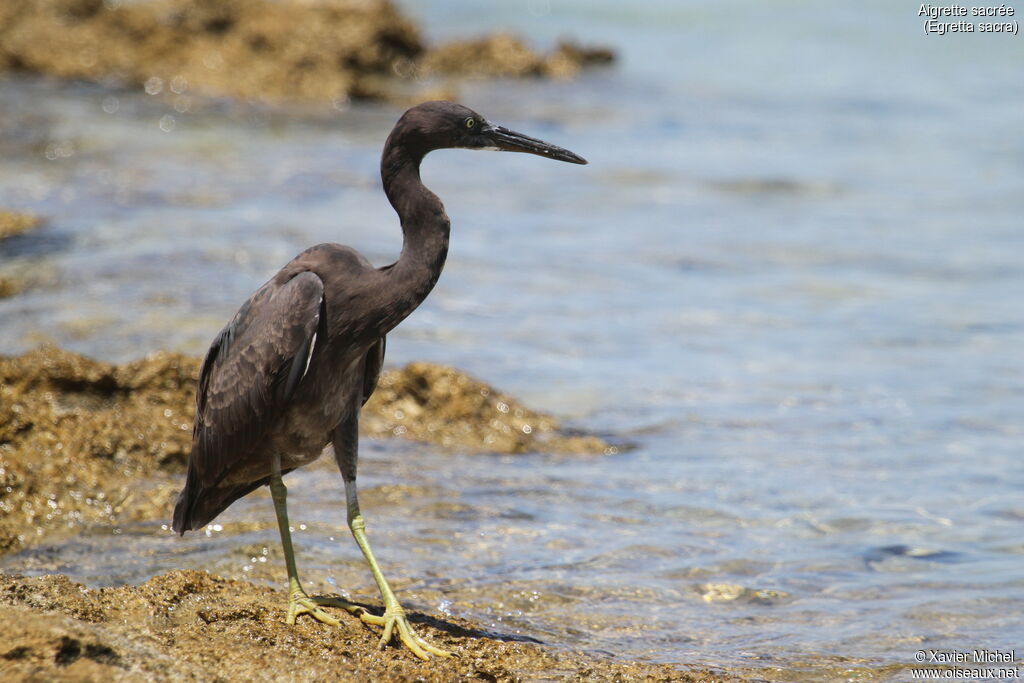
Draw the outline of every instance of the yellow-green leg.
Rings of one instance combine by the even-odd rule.
[[[396,631],[400,641],[422,660],[428,660],[430,654],[446,658],[450,653],[429,643],[413,630],[404,611],[387,582],[372,552],[365,530],[365,524],[359,509],[355,482],[354,478],[345,482],[349,527],[366,560],[383,599],[385,611],[381,618],[364,612],[359,615],[364,622],[380,626],[384,628],[380,643],[381,648],[390,642]]]
[[[319,621],[336,627],[341,622],[320,608],[322,606],[339,607],[361,617],[369,616],[362,607],[338,598],[312,598],[307,595],[301,586],[298,578],[291,537],[286,505],[287,491],[281,475],[279,458],[275,458],[274,467],[269,485],[274,503],[278,521],[289,581],[289,604],[286,623],[290,625],[295,623],[297,617],[303,614],[307,614]]]
[[[345,483],[348,525],[368,564],[383,599],[385,610],[384,615],[380,617],[363,612],[359,615],[363,622],[384,628],[379,646],[384,647],[397,634],[399,639],[414,655],[423,660],[429,659],[430,655],[448,657],[450,653],[429,643],[413,630],[405,613],[383,575],[371,549],[366,533],[364,521],[360,513],[357,495],[356,480],[358,453],[358,407],[346,415],[336,428],[333,437],[333,445],[336,460]],[[365,397],[360,394],[352,397],[352,406],[363,405]],[[363,382],[361,378],[351,386],[359,390],[363,389]],[[382,338],[380,349],[382,354],[384,343]]]

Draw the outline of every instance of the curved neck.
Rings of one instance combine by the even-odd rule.
[[[381,162],[381,174],[385,193],[400,219],[403,232],[403,248],[398,261],[387,269],[396,298],[393,309],[400,321],[421,303],[436,283],[445,263],[449,245],[450,223],[440,199],[424,186],[420,178],[419,169],[424,152],[412,152],[392,136],[386,143]]]

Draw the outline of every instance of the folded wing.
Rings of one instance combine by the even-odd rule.
[[[284,411],[306,371],[315,346],[323,305],[323,283],[317,275],[306,270],[283,283],[271,281],[253,295],[215,339],[204,360],[198,383],[195,422],[187,482],[175,508],[174,529],[179,532],[198,526],[194,509],[204,490],[216,487],[239,459],[244,458],[263,437],[278,415]]]

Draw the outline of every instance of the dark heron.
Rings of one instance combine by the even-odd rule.
[[[567,150],[493,124],[465,106],[437,100],[412,107],[399,119],[384,146],[380,168],[384,191],[399,216],[404,237],[399,261],[377,269],[352,248],[331,243],[314,246],[298,255],[249,298],[213,342],[202,365],[197,389],[195,422],[186,483],[176,502],[172,528],[179,533],[204,527],[236,500],[266,484],[271,488],[289,577],[288,625],[303,613],[332,626],[341,623],[321,607],[339,607],[382,629],[381,647],[395,635],[420,659],[449,654],[416,634],[377,564],[368,542],[357,499],[358,413],[376,387],[385,352],[385,336],[423,301],[439,278],[448,251],[450,224],[440,199],[420,182],[420,162],[427,153],[444,147],[525,152],[580,165],[587,161]],[[300,585],[293,555],[282,475],[317,459],[330,443],[345,484],[348,525],[371,570],[386,608],[382,617],[371,614],[361,607],[338,598],[308,597]]]

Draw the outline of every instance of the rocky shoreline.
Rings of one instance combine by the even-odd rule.
[[[0,209],[0,240],[2,240],[24,234],[39,227],[43,222],[41,218],[33,214],[8,210],[4,209]]]
[[[519,680],[722,681],[739,679],[708,671],[682,671],[670,666],[626,661],[607,655],[566,651],[421,607],[431,601],[414,588],[402,590],[416,628],[457,657],[421,662],[401,647],[377,648],[378,632],[343,614],[340,628],[302,619],[294,628],[284,624],[285,592],[264,585],[188,570],[157,575],[141,585],[90,589],[60,575],[30,577],[0,573],[0,617],[7,625],[0,649],[0,679],[9,680],[327,680],[515,681]],[[0,552],[6,553],[78,533],[91,526],[167,518],[190,445],[193,392],[200,359],[164,352],[118,366],[46,346],[17,357],[0,357]],[[508,453],[558,451],[586,454],[612,453],[615,448],[596,436],[566,434],[552,417],[529,410],[495,389],[452,368],[418,363],[384,373],[378,392],[365,409],[365,434],[421,440],[452,448]],[[358,596],[371,611],[380,608],[375,595]]]
[[[87,525],[166,518],[169,513],[190,449],[195,386],[201,359],[161,351],[123,366],[108,364],[52,347],[43,347],[17,357],[0,357],[0,553],[15,551],[51,536],[72,534]],[[397,437],[436,444],[443,447],[501,453],[558,452],[581,454],[614,454],[616,447],[593,435],[566,433],[555,419],[528,409],[501,392],[454,369],[424,362],[384,372],[377,391],[363,411],[362,431],[365,436],[381,438]]]
[[[176,107],[187,104],[179,99],[195,94],[263,101],[343,102],[349,99],[404,100],[451,89],[450,78],[471,76],[504,77],[543,76],[561,78],[574,76],[585,65],[610,63],[615,57],[609,48],[587,48],[565,40],[547,55],[535,52],[516,36],[500,34],[435,46],[427,44],[416,25],[388,0],[148,0],[139,3],[116,0],[23,0],[0,5],[0,73],[33,74],[145,89],[148,94],[171,97]]]
[[[240,680],[475,681],[567,680],[578,681],[684,681],[695,683],[741,680],[728,675],[707,671],[682,672],[669,666],[625,661],[611,656],[561,650],[530,640],[489,630],[460,618],[427,616],[413,609],[409,616],[420,633],[456,656],[422,662],[397,645],[378,650],[379,633],[342,613],[340,626],[329,627],[304,617],[291,627],[283,622],[284,591],[194,571],[175,571],[154,577],[140,586],[88,589],[62,576],[25,577],[0,574],[0,618],[5,624],[5,636],[0,646],[0,676],[5,680],[88,681]],[[415,592],[407,598],[416,605]]]
[[[30,213],[0,209],[0,243],[7,239],[19,237],[42,226],[44,222],[39,216]],[[26,289],[26,282],[21,278],[13,275],[0,273],[0,299],[17,295]]]
[[[402,598],[418,631],[457,656],[421,663],[402,647],[377,648],[379,633],[345,614],[337,628],[302,619],[294,626],[285,625],[283,589],[187,569],[158,575],[137,586],[87,588],[62,575],[25,576],[0,572],[0,618],[6,623],[0,645],[0,680],[92,681],[233,680],[339,680],[504,681],[536,680],[736,682],[732,675],[623,660],[607,654],[570,651],[438,612],[416,587],[402,588]],[[564,42],[542,55],[508,33],[429,46],[413,22],[386,0],[23,0],[0,4],[0,76],[27,74],[141,89],[187,110],[189,97],[227,97],[249,101],[342,103],[354,98],[399,101],[450,88],[458,78],[573,77],[583,66],[612,62],[612,51]],[[163,352],[117,366],[46,346],[17,357],[0,357],[0,555],[73,536],[91,527],[167,519],[189,451],[198,358]],[[417,362],[385,373],[361,420],[365,437],[410,439],[452,449],[498,453],[568,453],[582,456],[613,455],[618,448],[599,436],[568,431],[553,417],[533,411],[492,387],[452,368]],[[0,240],[34,229],[39,219],[0,212]],[[17,294],[25,283],[0,278],[0,297]],[[352,596],[379,614],[376,594]]]

